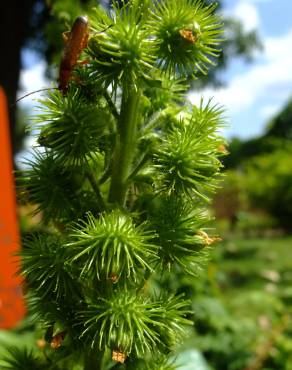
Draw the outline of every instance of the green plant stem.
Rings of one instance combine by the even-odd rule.
[[[107,91],[106,90],[103,94],[114,117],[118,120],[120,116],[116,108],[116,107]]]
[[[100,208],[100,211],[104,211],[106,208],[106,206],[104,200],[102,196],[97,182],[95,178],[91,172],[87,172],[86,174],[87,178],[91,185],[97,197]]]
[[[112,169],[111,161],[103,174],[99,180],[99,185],[103,184],[110,176],[111,174],[111,167]]]
[[[129,180],[130,179],[134,178],[140,170],[145,164],[149,158],[149,157],[148,153],[146,153],[141,160],[136,167],[129,176]]]
[[[137,136],[136,132],[139,113],[140,92],[133,89],[127,90],[123,95],[121,109],[118,125],[117,141],[113,159],[112,174],[109,196],[109,202],[123,206],[124,205],[128,188],[128,178],[131,172],[133,160],[136,150],[137,140]]]

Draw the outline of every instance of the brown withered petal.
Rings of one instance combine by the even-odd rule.
[[[112,274],[112,276],[111,274],[109,278],[113,284],[117,283],[119,279],[119,276],[118,276],[114,274]]]
[[[61,345],[66,335],[66,331],[62,331],[55,335],[53,337],[50,344],[52,349],[58,349]]]
[[[179,32],[182,37],[183,38],[190,43],[194,44],[197,40],[198,39],[196,34],[194,34],[194,32],[192,30],[188,29],[183,29],[179,31]]]
[[[47,343],[44,339],[40,338],[42,339],[38,339],[36,343],[38,348],[40,349],[44,349],[46,346]]]
[[[221,144],[217,149],[218,152],[223,154],[227,154],[229,153],[226,147],[224,146],[226,145]]]
[[[112,351],[112,360],[120,363],[124,363],[127,357],[126,353],[123,352],[117,349]]]
[[[222,240],[219,236],[215,236],[211,237],[205,232],[201,230],[197,233],[197,234],[203,238],[205,244],[209,246],[210,245],[214,243]]]

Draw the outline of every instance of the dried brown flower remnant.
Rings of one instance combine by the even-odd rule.
[[[116,349],[112,351],[112,360],[120,363],[124,363],[127,357],[126,353],[125,353],[118,349]]]
[[[46,343],[45,339],[41,339],[43,338],[39,339],[38,339],[36,343],[38,348],[40,349],[44,349],[46,347],[47,341]]]
[[[111,276],[110,274],[109,281],[110,279],[113,284],[114,284],[118,282],[119,280],[119,276],[115,275],[117,274],[112,274]]]
[[[53,336],[50,344],[52,349],[58,349],[61,345],[66,335],[66,331],[63,331]]]
[[[189,29],[183,29],[179,31],[179,32],[182,38],[183,38],[188,42],[192,44],[194,44],[198,39],[197,35],[191,30]]]
[[[214,243],[222,240],[219,236],[215,236],[211,237],[205,232],[201,230],[197,233],[197,234],[203,238],[205,244],[209,246],[210,245]]]
[[[217,149],[218,152],[226,155],[229,154],[229,153],[225,145],[221,144]]]

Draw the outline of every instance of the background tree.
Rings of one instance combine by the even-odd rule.
[[[282,110],[271,119],[262,135],[258,137],[247,140],[241,140],[237,138],[232,139],[228,148],[230,153],[223,161],[225,166],[228,170],[227,177],[231,182],[234,177],[240,185],[241,191],[238,191],[238,186],[234,186],[232,189],[227,186],[220,192],[219,198],[215,200],[215,204],[218,202],[221,194],[223,198],[229,197],[229,191],[237,193],[238,196],[242,196],[247,202],[245,208],[253,212],[263,212],[273,217],[278,226],[290,232],[291,228],[290,224],[291,214],[290,189],[292,185],[292,181],[290,175],[291,170],[289,162],[291,155],[291,148],[292,106],[290,99]],[[242,207],[238,206],[236,213],[243,211]]]
[[[287,103],[285,107],[269,122],[266,132],[265,137],[274,137],[276,138],[292,140],[292,99],[290,99]]]
[[[224,158],[224,164],[226,168],[234,168],[242,166],[242,163],[248,159],[256,156],[270,153],[278,150],[279,149],[289,149],[292,137],[292,100],[289,100],[282,110],[273,117],[268,123],[264,133],[260,136],[246,140],[242,140],[238,138],[234,138],[230,141],[229,148],[230,154]]]
[[[4,89],[7,95],[9,106],[15,103],[19,82],[19,78],[21,66],[21,51],[31,37],[37,38],[37,35],[34,31],[37,27],[40,35],[42,32],[42,27],[41,27],[43,11],[39,12],[39,7],[42,8],[41,1],[29,0],[20,2],[16,0],[10,1],[1,1],[0,6],[1,21],[0,24],[0,39],[3,51],[5,51],[5,57],[3,56],[0,61],[0,84]],[[17,137],[15,128],[16,116],[15,108],[10,109],[11,137],[14,151],[18,148]]]

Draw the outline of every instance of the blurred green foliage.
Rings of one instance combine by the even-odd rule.
[[[288,230],[292,230],[292,163],[291,158],[292,154],[292,150],[285,150],[281,149],[274,152],[256,157],[247,163],[246,168],[246,173],[244,179],[246,186],[246,190],[249,195],[249,199],[253,206],[263,209],[276,218],[281,226]]]
[[[289,148],[291,144],[291,140],[284,137],[268,136],[265,133],[264,135],[244,141],[238,138],[233,138],[230,142],[228,149],[230,154],[224,158],[224,164],[227,169],[240,167],[244,161],[248,160],[253,157],[270,153],[276,150]]]
[[[291,140],[292,138],[292,100],[291,98],[281,112],[274,117],[268,125],[267,130],[266,137],[274,137]]]
[[[292,135],[292,97],[285,105],[282,110],[273,117],[268,123],[264,132],[261,136],[246,140],[242,140],[236,137],[232,139],[229,145],[229,155],[224,158],[224,164],[227,169],[232,168],[237,168],[242,165],[243,162],[255,156],[263,154],[268,154],[279,149],[289,149],[291,145]]]
[[[215,198],[214,203],[216,215],[220,218],[228,221],[231,230],[237,229],[249,233],[250,229],[259,230],[281,228],[287,232],[291,232],[292,228],[291,218],[292,214],[292,166],[291,159],[292,151],[291,147],[292,131],[292,98],[278,114],[270,120],[265,131],[262,136],[243,141],[237,138],[232,139],[228,149],[230,154],[223,159],[226,170],[227,169],[223,187]]]
[[[185,347],[199,349],[206,358],[211,369],[238,370],[255,370],[259,369],[272,370],[286,370],[291,369],[292,363],[291,349],[292,339],[292,324],[291,309],[292,289],[290,288],[292,280],[292,237],[267,239],[263,238],[236,238],[227,239],[216,247],[212,260],[208,264],[208,273],[202,273],[199,278],[187,277],[179,272],[176,276],[171,276],[163,282],[173,287],[178,286],[191,299],[194,312],[194,329]]]

